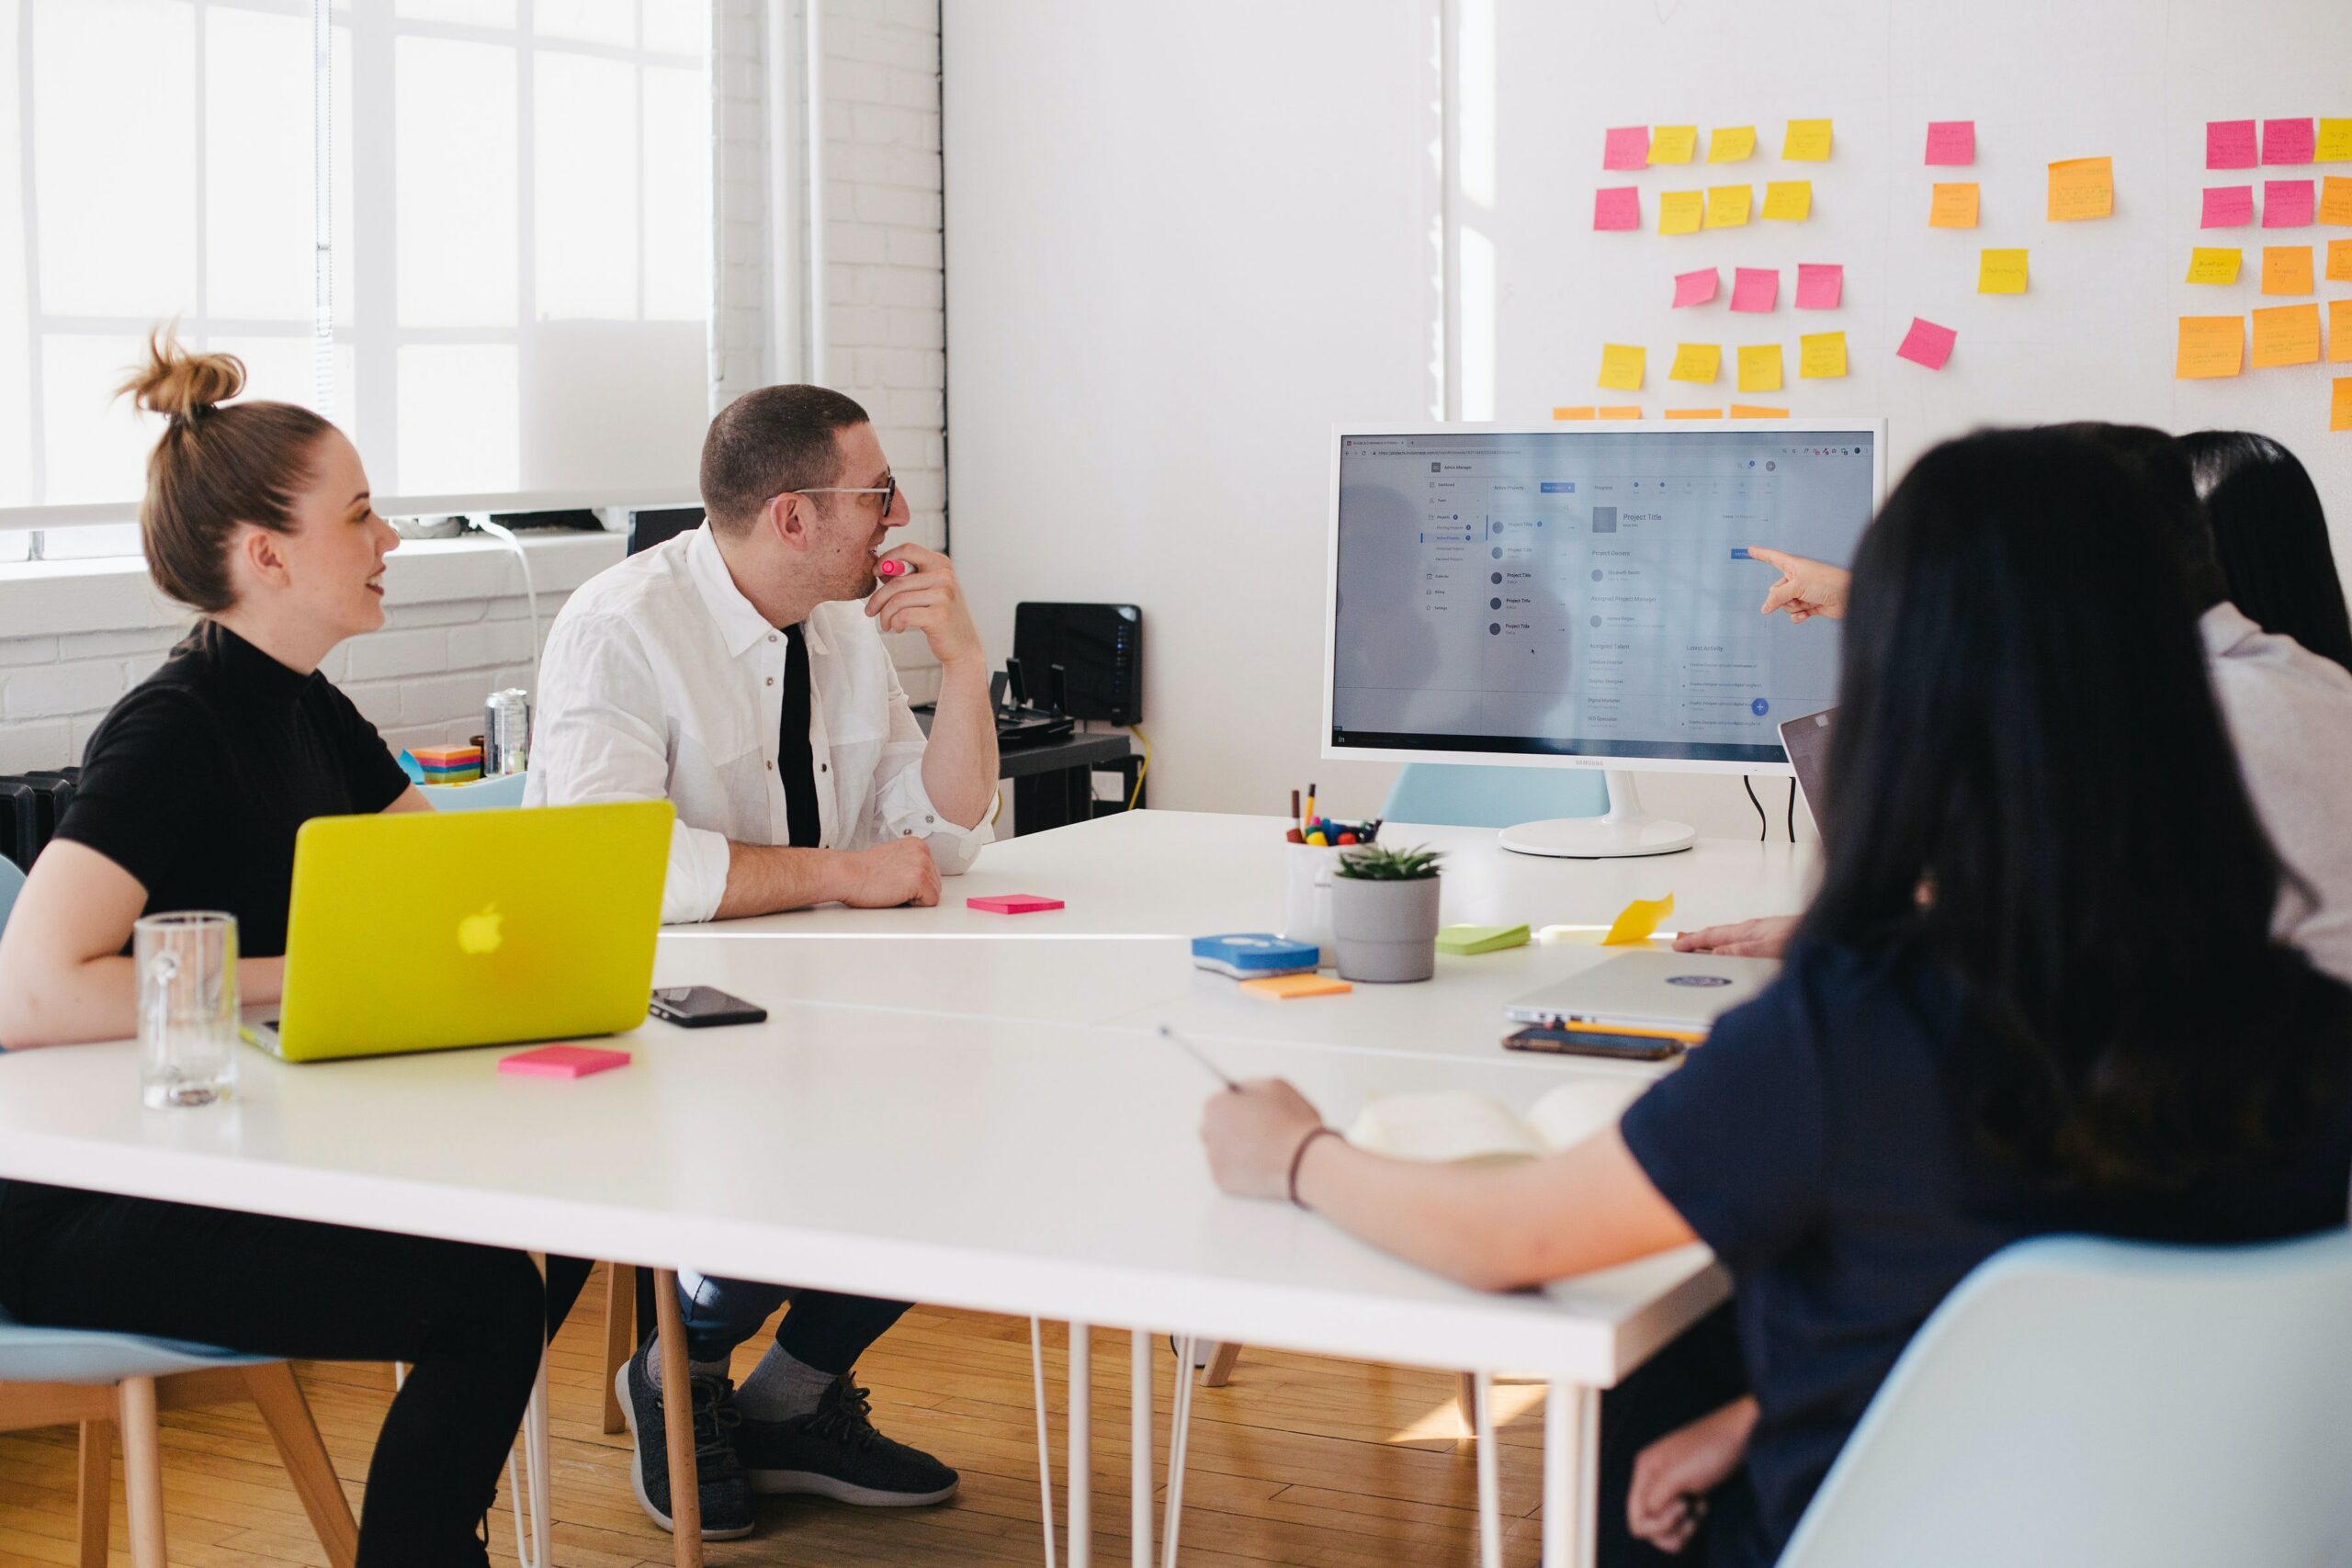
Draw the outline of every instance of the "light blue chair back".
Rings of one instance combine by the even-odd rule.
[[[37,1327],[21,1325],[0,1310],[0,1382],[49,1382],[103,1385],[135,1377],[154,1377],[221,1367],[266,1364],[271,1358],[249,1357],[191,1343],[82,1329]]]
[[[2020,1243],[1981,1265],[1923,1325],[1849,1438],[1779,1562],[1779,1568],[2090,1568],[2255,1563],[2318,1568],[2352,1562],[2352,1234],[2338,1232],[2306,1240],[2249,1247],[2184,1248],[2066,1237]]]
[[[0,931],[5,931],[10,912],[27,880],[26,874],[6,856],[0,856]]]
[[[421,792],[438,811],[520,808],[524,804],[526,773],[517,773],[458,785],[418,785]]]
[[[1380,813],[1384,820],[1433,825],[1501,829],[1530,821],[1600,816],[1608,809],[1607,786],[1600,770],[1409,762],[1401,766]]]

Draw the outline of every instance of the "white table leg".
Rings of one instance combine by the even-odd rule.
[[[1057,1546],[1053,1501],[1049,1440],[1049,1418],[1044,1374],[1041,1320],[1034,1316],[1030,1319],[1032,1342],[1034,1393],[1037,1429],[1041,1507],[1046,1568],[1056,1568]]]
[[[1195,1357],[1198,1341],[1189,1337],[1181,1340],[1171,1393],[1171,1422],[1167,1496],[1162,1523],[1162,1568],[1176,1568],[1182,1512],[1182,1498],[1193,1394],[1200,1375]]]
[[[1153,1415],[1154,1397],[1152,1355],[1154,1335],[1139,1327],[1131,1333],[1131,1568],[1152,1568],[1153,1546],[1154,1460]]]
[[[1598,1507],[1599,1392],[1592,1388],[1555,1380],[1547,1390],[1542,1500],[1544,1518],[1542,1568],[1593,1568]]]
[[[1089,1568],[1091,1558],[1091,1340],[1089,1325],[1073,1320],[1069,1325],[1068,1416],[1068,1499],[1069,1536],[1066,1558],[1069,1568]]]
[[[1498,1458],[1492,1427],[1492,1374],[1483,1370],[1476,1373],[1475,1417],[1480,1568],[1501,1568],[1501,1532],[1499,1508]]]

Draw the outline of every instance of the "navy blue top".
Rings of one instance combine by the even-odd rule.
[[[1708,1042],[1625,1112],[1623,1137],[1661,1194],[1732,1270],[1742,1356],[1761,1412],[1747,1451],[1755,1514],[1717,1531],[1712,1562],[1760,1568],[1775,1561],[1849,1435],[1916,1330],[1950,1291],[1980,1262],[2014,1240],[2062,1231],[2203,1244],[2278,1238],[2345,1225],[2352,1171],[2352,1094],[2338,1098],[2322,1134],[2294,1157],[2162,1196],[2063,1190],[2033,1179],[1984,1146],[1966,1121],[1981,1033],[1949,978],[1844,948],[1796,953],[1770,990],[1718,1021]]]

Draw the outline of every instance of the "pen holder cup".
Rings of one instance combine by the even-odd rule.
[[[1331,890],[1332,954],[1340,978],[1352,981],[1385,983],[1425,981],[1434,976],[1435,942],[1440,926],[1441,879],[1435,876],[1408,880],[1374,880],[1336,877]]]
[[[1292,941],[1314,944],[1321,950],[1321,964],[1328,967],[1334,962],[1332,951],[1332,886],[1341,849],[1285,842],[1283,921],[1281,934]]]

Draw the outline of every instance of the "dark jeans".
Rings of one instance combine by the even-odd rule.
[[[1679,1555],[1669,1555],[1632,1536],[1627,1524],[1627,1504],[1634,1463],[1643,1448],[1749,1392],[1728,1303],[1703,1319],[1601,1398],[1596,1559],[1599,1568],[1688,1568],[1709,1562],[1712,1537],[1738,1534],[1753,1506],[1744,1468],[1711,1496],[1707,1520]]]
[[[860,1356],[908,1310],[910,1304],[820,1291],[729,1280],[680,1270],[678,1282],[689,1358],[706,1363],[725,1359],[786,1301],[792,1304],[775,1332],[776,1345],[803,1364],[836,1375],[848,1371]]]
[[[296,1359],[411,1362],[413,1367],[385,1416],[370,1462],[356,1557],[361,1568],[487,1562],[477,1534],[522,1418],[547,1336],[549,1296],[530,1259],[521,1252],[14,1182],[0,1185],[0,1306],[27,1325],[71,1326],[191,1340],[253,1354]],[[568,1288],[575,1296],[586,1269],[580,1265]]]

